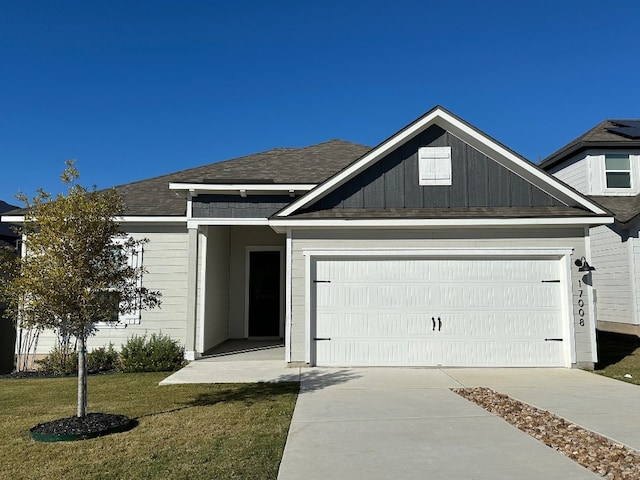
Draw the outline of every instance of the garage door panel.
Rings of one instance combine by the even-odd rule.
[[[463,259],[351,258],[316,260],[318,278],[331,282],[315,284],[316,336],[331,339],[316,344],[316,364],[323,365],[411,365],[488,366],[559,366],[563,364],[562,342],[545,342],[544,338],[562,338],[562,285],[558,282],[560,261],[541,259]]]
[[[505,360],[509,365],[516,366],[530,366],[534,364],[537,366],[558,366],[556,359],[562,357],[562,342],[544,341],[534,342],[505,342],[506,357]]]

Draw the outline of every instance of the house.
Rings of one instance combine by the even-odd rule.
[[[17,248],[18,235],[13,231],[10,224],[0,222],[0,247],[4,247]],[[0,214],[11,211],[16,209],[17,207],[0,200]]]
[[[15,329],[13,323],[4,316],[6,306],[0,301],[0,374],[10,373],[14,367],[14,357]],[[17,234],[12,230],[10,225],[6,223],[0,223],[0,249],[9,249],[12,251],[16,249],[18,238]],[[16,207],[0,200],[0,214],[16,209]],[[1,276],[4,272],[0,271]]]
[[[105,325],[89,343],[121,345],[130,335],[161,331],[184,343],[188,359],[195,359],[228,338],[285,338],[285,361],[291,365],[353,366],[537,366],[592,367],[596,360],[595,333],[590,276],[574,263],[590,261],[588,228],[614,222],[609,212],[443,108],[437,106],[372,149],[338,139],[304,148],[278,149],[119,186],[129,210],[121,219],[122,228],[134,236],[150,239],[138,258],[148,270],[143,284],[163,292],[163,308],[142,313],[112,326]],[[45,352],[53,346],[53,336],[43,335],[38,346]]]
[[[640,336],[640,241],[639,237],[640,221],[640,120],[605,120],[542,161],[539,166],[613,213],[615,217],[614,224],[594,226],[589,231],[590,256],[594,269],[594,287],[596,291],[596,308],[597,328],[606,331]]]

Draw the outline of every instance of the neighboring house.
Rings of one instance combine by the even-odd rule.
[[[147,269],[143,284],[163,292],[163,306],[110,328],[104,326],[90,344],[123,343],[129,335],[162,331],[183,343],[191,360],[230,338],[284,338],[286,363],[338,366],[389,365],[446,366],[593,366],[596,356],[592,296],[587,277],[573,262],[584,257],[590,262],[586,233],[589,227],[614,221],[607,211],[441,107],[436,107],[373,149],[337,139],[305,148],[278,149],[116,187],[129,207],[121,226],[130,234],[151,239],[139,257]],[[44,352],[53,345],[53,336],[42,335],[39,346]]]
[[[13,231],[10,224],[0,222],[0,247],[6,247],[17,248],[17,244],[18,238],[17,234]],[[0,200],[0,215],[11,210],[15,210],[17,207]]]
[[[597,327],[601,330],[640,336],[640,241],[639,237],[640,221],[640,120],[605,120],[542,161],[539,166],[606,208],[615,215],[615,223],[611,225],[594,226],[590,231],[590,238],[592,266],[597,269],[593,275],[596,294]]]
[[[5,305],[0,302],[0,374],[9,373],[13,370],[14,364],[15,328],[12,321],[4,317],[5,309]],[[18,237],[9,224],[5,223],[0,223],[0,248],[6,249],[15,250],[17,246]],[[0,200],[0,214],[16,209],[16,207]],[[0,276],[5,272],[0,271]]]

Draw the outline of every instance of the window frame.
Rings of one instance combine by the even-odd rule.
[[[633,171],[633,161],[631,153],[607,152],[603,154],[603,165],[604,181],[603,186],[605,192],[628,192],[634,190]],[[608,183],[609,173],[625,173],[628,175],[629,183],[629,187],[610,187]],[[612,157],[621,158],[626,158],[628,162],[628,169],[611,169],[607,168],[607,158],[614,158]]]

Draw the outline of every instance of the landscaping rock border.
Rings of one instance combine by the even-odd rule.
[[[457,388],[451,390],[494,414],[499,416],[526,433],[575,461],[591,471],[607,479],[615,480],[624,479],[640,479],[640,453],[624,445],[614,442],[607,438],[569,422],[549,412],[516,400],[506,395],[485,387]]]
[[[70,441],[88,439],[129,430],[137,425],[136,421],[123,415],[100,413],[91,413],[83,417],[74,416],[56,420],[36,425],[29,430],[32,438],[37,441],[47,442]]]

